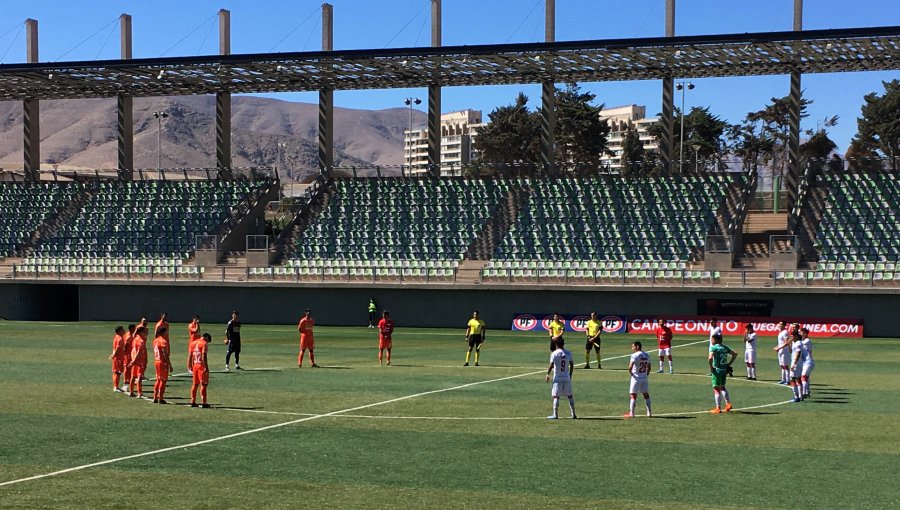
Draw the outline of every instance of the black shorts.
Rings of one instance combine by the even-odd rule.
[[[483,342],[483,338],[481,334],[475,335],[474,334],[468,336],[468,346],[471,347],[479,347]]]
[[[551,337],[549,344],[550,352],[552,352],[556,350],[556,341]],[[561,336],[557,338],[565,340],[564,339],[562,335],[561,334]]]
[[[241,351],[241,344],[240,340],[231,340],[228,344],[228,345],[227,353],[238,353],[238,355]]]
[[[586,341],[585,348],[586,352],[592,349],[600,349],[601,341],[602,340],[598,337],[596,341],[596,343],[591,341],[591,340]]]

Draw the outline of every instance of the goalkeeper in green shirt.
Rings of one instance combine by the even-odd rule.
[[[738,354],[728,347],[722,344],[722,339],[721,335],[712,335],[712,345],[709,350],[708,360],[716,407],[710,411],[716,415],[723,412],[728,412],[732,409],[732,405],[729,394],[725,386],[727,377],[732,371],[732,364]],[[721,404],[723,398],[725,402],[724,411]]]

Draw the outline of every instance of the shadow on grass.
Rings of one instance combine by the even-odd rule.
[[[826,404],[848,404],[851,402],[847,399],[833,398],[816,398],[815,400],[811,399],[807,402]]]
[[[777,415],[782,414],[778,412],[766,411],[731,411],[738,414],[754,416],[758,416]]]
[[[261,410],[265,408],[260,407],[247,407],[227,406],[213,406],[217,409],[227,410],[250,411]],[[181,405],[183,404],[178,404]],[[185,404],[188,405],[190,404]]]
[[[695,416],[680,415],[682,416],[654,416],[650,419],[657,420],[690,420],[698,418]]]

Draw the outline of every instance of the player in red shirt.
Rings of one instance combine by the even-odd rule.
[[[167,403],[164,399],[165,390],[171,366],[170,357],[169,342],[165,337],[168,333],[168,327],[162,326],[157,331],[158,335],[153,342],[153,348],[155,364],[156,377],[153,402],[163,404]]]
[[[668,358],[669,373],[673,374],[673,362],[671,352],[672,330],[665,324],[665,320],[659,319],[657,323],[656,334],[658,343],[659,355],[659,369],[656,373],[663,373],[663,363],[665,358]]]
[[[134,333],[136,328],[136,324],[129,324],[127,330],[123,336],[124,371],[123,369],[125,388],[124,392],[130,393],[131,379],[132,381],[131,355]]]
[[[383,354],[386,349],[387,352],[387,365],[391,366],[392,334],[394,330],[394,322],[390,317],[389,311],[383,311],[383,317],[377,325],[379,333],[379,352],[378,356],[379,364],[383,365]]]
[[[120,380],[125,367],[125,360],[124,337],[126,331],[121,325],[115,328],[115,334],[113,340],[113,350],[109,357],[112,362],[112,378],[114,385],[114,392],[125,392],[120,386]]]
[[[309,358],[313,368],[319,368],[315,361],[314,350],[314,321],[311,315],[311,309],[306,309],[303,317],[298,324],[298,330],[300,334],[300,351],[298,357],[298,367],[302,369],[302,364],[305,352],[309,350]]]
[[[187,364],[188,371],[192,373],[191,402],[191,407],[198,407],[196,400],[197,389],[200,388],[203,408],[211,408],[207,401],[207,390],[209,379],[208,358],[207,360],[208,346],[212,339],[211,335],[204,333],[199,340],[193,341],[189,346],[189,350]]]
[[[130,385],[130,396],[134,397],[143,398],[142,389],[142,381],[147,363],[147,353],[146,342],[147,328],[141,326],[136,329],[132,345],[132,359],[128,366],[132,369]]]

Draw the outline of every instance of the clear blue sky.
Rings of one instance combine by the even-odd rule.
[[[318,50],[321,43],[320,0],[225,0],[135,1],[67,0],[0,1],[4,14],[0,28],[0,62],[22,62],[25,52],[23,21],[29,17],[39,20],[41,61],[87,60],[119,57],[117,16],[124,12],[133,15],[135,58],[146,57],[209,54],[217,53],[216,13],[220,7],[232,11],[232,53]],[[335,21],[334,49],[358,49],[430,45],[429,0],[333,0]],[[544,0],[443,0],[443,43],[447,45],[542,41]],[[557,40],[647,37],[664,35],[665,0],[557,0]],[[779,31],[792,29],[792,0],[676,0],[676,35]],[[806,96],[815,101],[802,128],[814,128],[825,116],[840,115],[839,125],[830,132],[843,151],[856,130],[856,120],[864,93],[883,90],[880,81],[900,78],[900,72],[805,75],[802,83]],[[739,121],[748,111],[760,109],[770,97],[788,94],[787,76],[693,80],[697,88],[686,94],[685,106],[709,106],[715,114],[733,122]],[[900,0],[805,0],[803,27],[807,29],[900,25]],[[534,107],[539,101],[538,86],[444,88],[443,111],[476,108],[487,114],[497,106],[510,103],[519,90],[527,92]],[[612,106],[635,103],[646,105],[648,116],[657,114],[661,105],[659,81],[582,84],[597,95],[597,102]],[[425,89],[336,92],[335,104],[348,108],[379,109],[401,106],[404,96],[426,97]],[[285,100],[315,102],[318,98],[309,92],[271,95]]]

